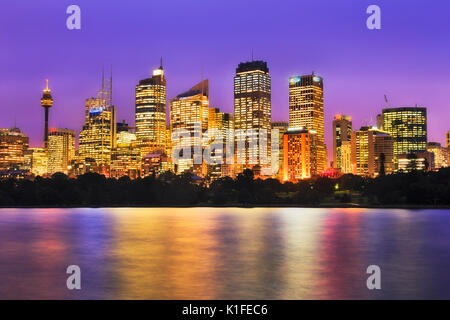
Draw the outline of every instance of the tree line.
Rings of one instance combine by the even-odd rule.
[[[227,177],[215,180],[211,184],[195,183],[191,174],[187,173],[179,175],[169,172],[157,176],[150,176],[132,180],[127,177],[116,179],[93,173],[89,173],[72,178],[60,173],[55,174],[50,178],[37,177],[33,180],[19,179],[0,180],[0,206],[5,207],[35,207],[68,207],[137,206],[314,206],[450,206],[450,168],[444,168],[434,172],[415,171],[408,173],[385,174],[373,179],[349,174],[336,178],[319,177],[294,183],[289,182],[283,183],[275,179],[255,179],[251,170],[246,170],[234,179]]]

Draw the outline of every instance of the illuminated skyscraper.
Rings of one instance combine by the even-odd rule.
[[[49,108],[51,108],[53,104],[53,99],[51,95],[51,91],[48,86],[48,79],[46,79],[46,87],[43,92],[43,95],[41,99],[41,105],[45,110],[44,134],[44,148],[48,147],[47,146],[48,140],[48,124],[49,112]]]
[[[434,155],[434,168],[436,169],[440,169],[440,168],[449,166],[448,152],[448,148],[444,147],[442,147],[440,143],[434,142],[428,142],[427,145],[427,151],[433,153]]]
[[[351,158],[352,151],[351,144],[351,140],[347,141],[343,141],[341,146],[340,149],[340,168],[341,172],[345,174],[349,174],[353,172],[352,169],[352,156]]]
[[[24,164],[24,155],[29,145],[29,138],[25,136],[25,134],[21,132],[19,128],[15,127],[10,129],[0,129],[0,171],[17,170],[23,168]]]
[[[446,147],[450,149],[450,132],[449,130],[446,134]]]
[[[177,164],[177,174],[194,167],[194,155],[196,168],[202,164],[202,149],[208,145],[208,139],[204,135],[208,128],[209,106],[209,81],[206,79],[193,87],[186,92],[180,94],[170,101],[170,123],[172,134],[172,148],[176,145],[179,147],[190,148],[191,152],[189,157],[185,154],[181,155]],[[176,134],[182,132],[186,132],[187,136],[180,137],[173,139]]]
[[[362,127],[360,130],[352,132],[351,139],[351,145],[352,149],[351,153],[352,159],[351,166],[354,174],[363,176],[374,177],[380,174],[384,170],[385,175],[393,172],[393,140],[391,136],[385,132],[371,127]]]
[[[243,62],[238,65],[234,79],[234,102],[235,132],[237,143],[245,145],[245,152],[238,152],[237,159],[237,163],[242,165],[246,168],[252,168],[256,165],[261,167],[267,166],[270,161],[270,141],[271,119],[271,79],[266,62],[262,61]],[[260,136],[267,135],[267,141]]]
[[[284,162],[283,158],[284,154],[283,147],[284,149],[284,135],[287,131],[289,126],[288,122],[278,121],[280,122],[272,122],[272,130],[278,130],[278,134],[279,140],[278,150],[272,150],[272,152],[278,152],[279,166],[279,170],[277,176],[278,180],[283,180],[283,168]]]
[[[220,108],[209,108],[208,125],[208,144],[211,161],[208,166],[208,175],[213,179],[214,179],[226,176],[234,177],[234,154],[233,150],[234,144],[234,135],[233,131],[234,125],[234,119],[233,114],[220,112]],[[230,159],[226,158],[228,148]]]
[[[48,172],[48,161],[47,150],[44,148],[28,148],[25,152],[24,158],[25,164],[25,169],[29,171],[36,176],[42,176]]]
[[[133,133],[125,130],[121,130],[117,135],[117,142],[116,147],[112,150],[111,163],[110,170],[111,168],[111,177],[119,178],[123,176],[128,176],[133,179],[139,177],[141,168],[141,159],[140,150],[136,147],[137,140],[136,135]]]
[[[116,110],[112,103],[112,79],[103,79],[102,84],[102,88],[98,94],[97,98],[91,98],[86,100],[85,111],[85,119],[82,131],[80,132],[79,145],[79,159],[84,162],[89,162],[95,167],[94,171],[101,173],[108,174],[111,157],[111,150],[115,147],[116,141]]]
[[[289,128],[283,136],[283,180],[294,182],[303,179],[311,178],[319,173],[317,170],[316,163],[317,151],[316,144],[319,142],[317,134],[313,131],[304,129]]]
[[[161,60],[161,66],[153,71],[152,77],[140,81],[136,88],[135,112],[136,134],[139,146],[142,148],[142,154],[150,153],[156,150],[166,150],[166,82]]]
[[[335,115],[333,122],[333,168],[338,169],[342,169],[341,158],[341,147],[343,142],[351,140],[352,127],[351,116],[342,115],[338,114],[339,115]]]
[[[327,153],[324,141],[324,109],[323,86],[323,78],[313,74],[310,75],[296,76],[289,78],[289,127],[295,129],[306,129],[317,133],[317,138],[316,151],[317,155],[317,168],[319,172],[327,168]]]
[[[389,133],[394,138],[394,159],[395,161],[400,154],[412,154],[426,151],[427,143],[427,113],[426,108],[412,107],[405,107],[401,108],[391,108],[383,109],[383,130]]]
[[[52,128],[49,130],[48,151],[48,173],[53,174],[59,172],[63,173],[68,174],[69,169],[69,165],[71,161],[75,159],[75,138],[76,134],[74,130],[57,128]]]

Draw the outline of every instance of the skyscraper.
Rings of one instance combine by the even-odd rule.
[[[434,168],[436,169],[440,169],[440,168],[449,166],[448,152],[448,148],[444,147],[442,147],[440,143],[434,142],[428,142],[427,145],[427,151],[433,153],[434,155]]]
[[[333,122],[333,168],[338,169],[342,169],[341,158],[341,148],[343,141],[351,141],[352,125],[351,116],[342,115],[338,114],[339,115],[335,115]]]
[[[48,161],[47,150],[44,148],[28,148],[25,152],[24,158],[25,164],[25,169],[29,171],[36,176],[42,176],[48,172]]]
[[[191,150],[191,153],[189,157],[185,154],[177,156],[181,157],[177,163],[177,172],[179,173],[193,168],[195,163],[197,169],[202,163],[202,149],[207,146],[208,141],[207,137],[203,137],[208,128],[209,106],[209,82],[207,78],[193,87],[186,92],[178,95],[170,101],[170,123],[172,134],[172,145]],[[182,131],[188,135],[174,139],[174,136]],[[194,155],[197,156],[194,162]],[[175,161],[178,159],[172,159]]]
[[[234,141],[234,135],[233,131],[234,127],[234,119],[233,114],[221,112],[219,108],[209,108],[208,125],[208,141],[209,153],[211,160],[208,166],[208,175],[213,179],[214,179],[226,176],[234,176],[234,155],[233,151]],[[227,159],[227,147],[229,153],[230,159]]]
[[[256,165],[262,167],[270,163],[270,141],[271,119],[271,79],[266,61],[252,61],[250,62],[243,62],[238,65],[234,79],[234,100],[235,134],[238,144],[246,145],[244,152],[238,152],[237,158],[237,162],[247,168],[252,168]],[[265,133],[268,140],[263,139]]]
[[[52,128],[49,130],[48,151],[48,173],[53,174],[59,172],[63,173],[68,174],[70,162],[75,159],[75,137],[76,135],[75,130],[58,128]]]
[[[29,145],[29,139],[19,128],[15,127],[10,129],[0,129],[0,171],[18,170],[22,168],[24,164],[24,155]]]
[[[278,151],[279,171],[277,175],[278,180],[283,180],[283,171],[284,159],[283,161],[284,153],[283,149],[284,147],[284,135],[287,131],[289,126],[289,122],[279,121],[277,122],[272,122],[272,130],[278,130],[278,136],[279,138]],[[277,152],[277,150],[272,150],[272,152]]]
[[[90,98],[86,100],[85,109],[85,119],[83,127],[80,133],[79,144],[79,159],[83,162],[89,162],[95,167],[94,171],[101,173],[108,174],[111,157],[111,150],[115,147],[116,141],[116,110],[112,103],[112,78],[106,80],[103,76],[102,87],[96,98]]]
[[[393,172],[393,140],[391,136],[385,132],[371,127],[361,127],[360,130],[352,132],[351,139],[351,158],[352,156],[351,166],[354,174],[363,176],[374,177],[378,175],[384,171],[384,174],[389,174]]]
[[[319,142],[317,134],[315,131],[304,129],[289,128],[283,136],[283,180],[294,182],[298,180],[310,178],[318,174],[316,156],[317,158],[317,151],[316,144]]]
[[[306,129],[315,132],[317,135],[316,153],[317,151],[317,168],[319,172],[327,168],[327,153],[324,141],[324,109],[323,86],[323,78],[314,74],[308,75],[291,77],[289,80],[289,127],[295,129]]]
[[[135,110],[136,136],[138,140],[138,144],[142,150],[142,155],[157,150],[165,150],[166,144],[166,80],[164,76],[164,72],[161,61],[160,67],[154,70],[151,78],[140,80],[136,88]]]
[[[394,161],[402,154],[412,154],[426,151],[427,143],[427,113],[426,108],[420,107],[404,107],[400,108],[389,108],[383,109],[383,129],[393,137],[394,141]]]
[[[136,178],[139,176],[141,167],[141,159],[140,150],[136,146],[137,139],[135,134],[126,130],[121,130],[117,135],[117,142],[116,147],[112,149],[111,164],[111,177],[119,178],[126,175],[132,178]]]
[[[450,149],[450,132],[449,130],[446,134],[446,147]]]
[[[44,136],[44,148],[47,148],[48,138],[48,124],[49,112],[49,108],[51,108],[53,104],[53,99],[51,95],[51,91],[48,86],[48,79],[46,79],[46,87],[43,92],[43,95],[41,99],[41,106],[45,109]]]

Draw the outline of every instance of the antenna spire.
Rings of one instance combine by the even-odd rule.
[[[46,79],[46,87],[44,91],[45,92],[50,92],[48,84],[48,79]]]
[[[161,55],[160,60],[160,68],[162,71],[163,67],[163,59]]]

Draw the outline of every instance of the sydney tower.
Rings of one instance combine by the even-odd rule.
[[[48,86],[48,78],[46,81],[46,89],[44,89],[42,98],[41,99],[41,106],[45,108],[45,119],[44,144],[44,148],[48,148],[48,121],[49,109],[53,104],[53,100],[51,95],[51,91]]]

